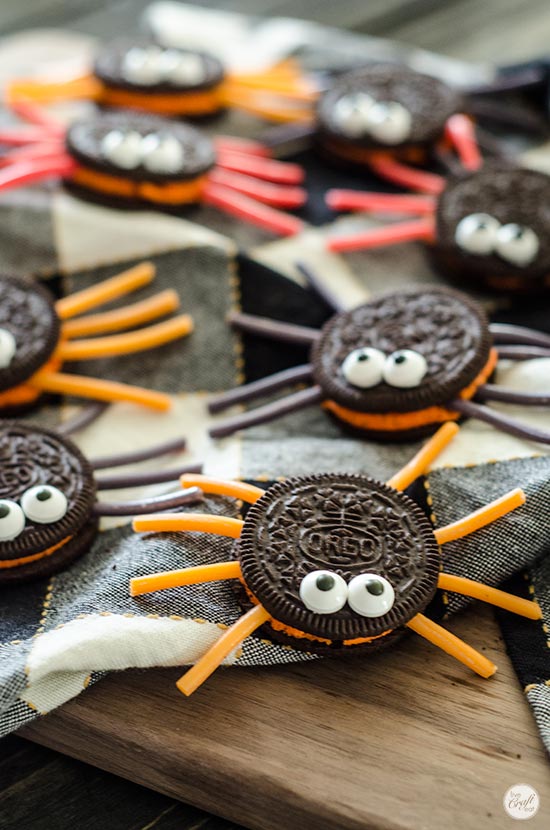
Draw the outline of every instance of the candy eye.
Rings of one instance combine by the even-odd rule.
[[[0,541],[9,541],[20,535],[24,528],[25,524],[25,516],[20,506],[14,501],[4,499],[0,501]]]
[[[364,617],[379,617],[389,612],[394,605],[395,597],[394,589],[387,579],[376,574],[359,574],[351,580],[348,586],[348,603],[352,610]]]
[[[365,348],[357,349],[350,353],[345,359],[341,367],[342,373],[347,381],[352,385],[361,388],[370,388],[382,382],[384,367],[386,360],[385,354],[379,350],[374,348],[367,347]]]
[[[342,609],[348,598],[348,587],[345,581],[340,575],[328,570],[316,570],[306,575],[302,580],[300,586],[300,598],[308,610],[318,614],[332,614]]]
[[[7,368],[11,363],[16,351],[16,341],[12,333],[5,329],[0,329],[0,368]]]
[[[142,157],[142,137],[137,131],[131,131],[126,133],[118,130],[114,130],[107,133],[103,138],[101,142],[101,153],[111,163],[120,168],[127,170],[134,169],[140,165]]]
[[[47,524],[55,522],[61,519],[66,513],[68,508],[67,497],[58,489],[50,485],[36,485],[25,492],[21,499],[21,506],[26,517],[32,521],[41,524]]]
[[[184,158],[184,151],[181,143],[173,136],[163,136],[156,134],[150,134],[143,139],[142,144],[143,166],[152,173],[168,174],[177,172],[182,166]]]
[[[342,133],[351,138],[356,138],[364,135],[368,132],[369,126],[369,113],[375,103],[371,97],[364,93],[358,93],[351,95],[346,95],[340,98],[334,106],[333,117],[335,121]]]
[[[161,56],[159,62],[163,76],[166,80],[175,85],[189,86],[200,83],[205,80],[206,76],[204,62],[200,55],[189,53],[182,53],[176,50],[166,50]]]
[[[539,240],[537,236],[531,228],[517,224],[504,224],[498,231],[496,241],[496,252],[504,259],[518,266],[525,266],[533,262],[537,255],[539,248]]]
[[[389,101],[374,104],[368,113],[369,131],[374,138],[384,144],[393,145],[401,143],[409,138],[412,125],[412,115],[401,103]]]
[[[424,377],[427,371],[427,363],[422,354],[412,350],[405,349],[394,352],[386,359],[383,371],[383,376],[386,383],[394,387],[403,388],[410,388],[418,386]]]
[[[162,79],[162,71],[161,62],[162,52],[158,47],[152,46],[146,49],[139,47],[135,47],[129,50],[125,55],[122,64],[122,73],[125,80],[136,84],[148,86],[159,83]]]
[[[499,221],[487,213],[477,213],[465,217],[458,224],[455,231],[455,240],[458,246],[469,253],[477,255],[486,255],[492,253],[495,247],[497,240],[497,235],[501,227]]]

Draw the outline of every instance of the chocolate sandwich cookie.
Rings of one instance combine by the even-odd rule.
[[[327,652],[351,648],[369,651],[386,647],[395,641],[395,631],[427,606],[436,591],[440,557],[430,524],[418,506],[405,495],[365,476],[328,474],[308,478],[290,479],[274,486],[249,510],[236,549],[248,595],[264,606],[273,619],[266,626],[271,637],[304,651]]]
[[[350,161],[368,162],[368,151],[387,149],[397,152],[433,145],[442,135],[449,116],[465,108],[462,94],[436,78],[419,73],[402,66],[379,64],[352,71],[340,77],[321,98],[318,105],[318,130],[321,146],[329,152]]]
[[[444,273],[460,280],[489,286],[493,288],[528,291],[550,287],[550,242],[547,231],[550,224],[550,177],[540,172],[504,164],[491,163],[478,170],[449,179],[437,202],[435,243],[431,249],[436,266]]]
[[[93,511],[96,493],[92,467],[77,447],[69,440],[47,429],[7,421],[0,424],[0,584],[16,582],[47,576],[65,567],[87,550],[97,531],[98,520]]]

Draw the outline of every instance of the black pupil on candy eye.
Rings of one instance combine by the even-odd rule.
[[[48,501],[51,497],[51,492],[45,489],[40,491],[36,494],[36,496],[37,500],[41,502]]]
[[[381,581],[374,579],[367,582],[365,586],[368,592],[372,595],[376,596],[380,596],[384,591],[384,587]]]
[[[394,359],[394,363],[399,365],[405,362],[406,362],[406,356],[402,354],[398,354]]]
[[[9,506],[5,505],[0,505],[0,519],[2,519],[6,517],[10,514],[10,510]]]
[[[328,574],[324,574],[317,577],[316,586],[319,590],[323,591],[327,591],[331,590],[334,586],[335,582],[334,578]]]
[[[358,357],[358,361],[362,362],[370,360],[369,359],[369,355],[364,353],[361,353]]]

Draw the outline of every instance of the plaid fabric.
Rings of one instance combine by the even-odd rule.
[[[309,226],[299,237],[281,241],[204,207],[182,217],[146,212],[119,212],[83,203],[54,186],[23,190],[0,197],[0,268],[13,274],[41,276],[60,295],[93,283],[145,257],[154,260],[159,274],[149,293],[173,286],[181,296],[183,309],[193,314],[197,328],[190,338],[146,355],[85,363],[77,371],[151,386],[173,395],[173,411],[162,416],[122,404],[111,407],[76,439],[90,457],[122,451],[183,434],[189,439],[189,451],[177,459],[159,459],[139,469],[167,467],[181,460],[203,459],[206,473],[266,483],[279,477],[345,469],[386,479],[411,457],[419,444],[385,446],[349,439],[316,407],[214,444],[207,437],[206,395],[305,361],[307,353],[232,333],[223,320],[227,311],[235,308],[309,326],[320,326],[330,313],[325,304],[303,288],[292,264],[298,259],[310,262],[350,307],[372,293],[420,282],[438,282],[420,246],[410,245],[340,257],[323,252],[323,238],[335,225],[368,226],[365,217],[333,218],[322,205],[321,194],[334,183],[376,187],[376,181],[327,169],[309,149],[299,156],[307,169],[311,203],[305,215]],[[240,613],[232,590],[222,583],[130,599],[127,585],[131,576],[229,558],[231,541],[200,534],[135,536],[126,522],[108,521],[89,553],[71,568],[51,579],[0,592],[0,734],[5,734],[71,698],[109,671],[133,667],[181,665],[193,662]],[[544,611],[543,624],[500,615],[507,644],[546,745],[550,749],[550,660],[546,637],[550,618],[550,554],[548,538],[550,460],[548,449],[500,434],[485,426],[469,421],[428,477],[411,491],[442,526],[520,484],[527,490],[528,503],[521,511],[471,537],[445,546],[445,569],[496,585],[513,578],[510,590],[528,595],[531,586]],[[328,38],[325,30],[300,24],[288,42],[309,66],[362,59],[366,44],[376,57],[396,57],[397,46],[342,33]],[[229,661],[241,665],[266,665],[314,658],[257,638],[249,638]],[[505,300],[482,298],[496,319],[550,328],[547,303],[510,307]],[[499,367],[499,382],[522,389],[541,389],[548,385],[548,360]],[[446,76],[488,77],[483,69],[458,65],[416,52],[402,55]],[[29,416],[28,421],[54,426],[74,411],[74,401],[61,401]],[[253,134],[259,126],[253,120],[232,114],[207,129],[244,134]],[[236,516],[233,500],[207,498],[205,511]],[[535,424],[548,424],[548,412],[505,409]],[[255,27],[251,44],[270,42],[268,22]],[[249,25],[238,18],[232,45],[250,36]],[[461,610],[465,602],[454,597],[433,612]],[[117,492],[116,499],[138,497],[144,490]],[[549,157],[540,149],[534,157],[544,162]],[[147,494],[170,490],[149,486]]]

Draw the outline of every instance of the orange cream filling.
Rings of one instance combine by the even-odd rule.
[[[133,92],[128,90],[107,86],[103,86],[99,96],[102,103],[109,106],[136,109],[166,115],[172,115],[191,114],[195,115],[215,113],[224,105],[220,93],[222,85],[217,85],[209,90],[168,94]]]
[[[39,560],[51,555],[62,547],[74,537],[68,536],[55,545],[45,550],[29,556],[10,560],[0,560],[0,569],[5,569],[19,566]]]
[[[194,179],[163,184],[158,184],[150,182],[138,182],[104,173],[84,167],[79,167],[72,173],[72,180],[83,187],[109,195],[164,204],[171,204],[192,203],[200,200],[207,176],[200,176]]]
[[[434,406],[412,412],[368,413],[358,412],[344,407],[331,400],[327,400],[321,405],[341,420],[355,427],[362,429],[370,429],[387,432],[405,430],[450,420],[458,420],[461,414],[444,407]],[[471,399],[479,387],[488,380],[495,368],[498,358],[497,349],[491,348],[487,363],[471,384],[460,392],[459,397],[466,400]]]
[[[353,146],[335,139],[329,139],[324,142],[325,147],[333,154],[352,162],[367,165],[372,161],[378,158],[388,158],[388,154],[381,154],[379,149],[361,147],[361,146]],[[391,158],[396,158],[414,163],[423,163],[426,159],[426,152],[424,147],[420,146],[409,146],[411,147],[398,148],[391,154]]]

